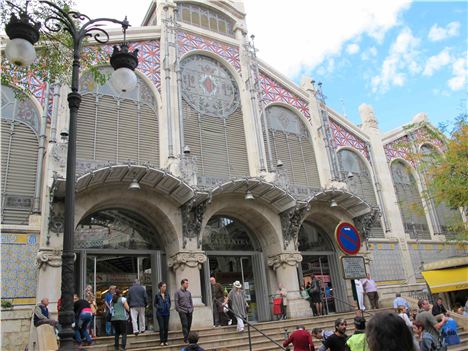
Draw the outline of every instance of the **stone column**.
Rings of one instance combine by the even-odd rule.
[[[207,260],[207,256],[201,251],[183,250],[169,257],[168,263],[169,268],[173,270],[175,277],[177,289],[179,289],[181,280],[186,278],[189,282],[189,286],[188,290],[191,292],[193,301],[194,308],[192,325],[192,329],[204,327],[208,327],[213,325],[212,314],[211,308],[207,307],[202,301],[202,291],[200,271],[203,263]],[[177,312],[175,310],[171,312],[170,323],[170,329],[181,329],[180,319]],[[175,304],[173,301],[173,307]]]
[[[298,252],[286,252],[273,256],[268,257],[268,265],[275,271],[278,284],[281,284],[287,292],[287,318],[295,318],[312,317],[312,311],[308,302],[300,296],[300,292],[298,279],[297,266],[302,260],[302,255]]]

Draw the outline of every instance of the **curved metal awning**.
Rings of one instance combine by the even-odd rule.
[[[342,189],[326,189],[316,193],[305,201],[311,206],[314,202],[325,202],[329,204],[334,200],[338,207],[342,208],[348,212],[353,218],[366,214],[372,211],[372,206],[364,200],[358,196],[346,190]]]
[[[162,170],[150,167],[135,165],[115,165],[94,170],[83,175],[77,178],[76,183],[76,192],[78,193],[97,186],[107,184],[125,184],[126,186],[131,183],[134,178],[138,179],[139,184],[156,190],[166,195],[171,198],[181,206],[195,195],[195,191],[192,187],[182,180],[169,173]],[[56,178],[53,185],[54,191],[54,195],[59,196],[64,196],[65,192],[65,180]]]
[[[251,192],[255,199],[260,199],[269,204],[279,212],[282,212],[296,205],[296,199],[288,192],[274,184],[266,182],[264,180],[257,178],[246,178],[242,179],[238,179],[226,182],[212,189],[211,193],[213,198],[216,196],[221,194],[236,193],[245,195],[249,191]]]

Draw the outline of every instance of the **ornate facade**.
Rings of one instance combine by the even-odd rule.
[[[444,141],[432,138],[427,117],[416,116],[417,125],[382,134],[371,106],[361,105],[362,126],[357,126],[324,104],[321,89],[305,77],[299,87],[258,59],[254,45],[248,40],[243,3],[228,1],[152,1],[142,26],[128,31],[131,48],[139,48],[138,85],[135,91],[118,94],[109,83],[98,85],[86,71],[81,74],[82,102],[78,121],[75,232],[75,290],[80,293],[88,283],[94,287],[98,297],[111,283],[125,287],[138,275],[153,296],[159,280],[165,280],[173,293],[182,278],[188,278],[196,306],[194,325],[211,326],[210,274],[227,287],[235,280],[243,281],[253,305],[250,318],[261,321],[272,319],[271,298],[280,284],[288,290],[289,316],[303,316],[312,313],[299,294],[300,285],[316,274],[335,292],[329,310],[347,310],[352,302],[350,282],[344,280],[334,230],[341,221],[353,223],[360,229],[368,270],[384,291],[397,283],[409,291],[421,290],[421,263],[467,253],[465,247],[449,242],[448,217],[460,215],[424,200],[424,176],[409,157],[408,148],[443,151]],[[60,294],[60,280],[67,121],[66,86],[46,84],[40,74],[18,77],[17,83],[29,87],[31,94],[26,100],[15,100],[14,87],[2,88],[2,299],[12,300],[14,305],[28,308],[45,295],[49,297],[53,311]],[[140,191],[128,190],[131,181],[139,182]],[[409,204],[416,204],[417,210],[407,209]]]

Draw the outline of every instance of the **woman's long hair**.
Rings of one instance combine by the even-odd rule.
[[[378,312],[370,320],[368,324],[366,333],[368,345],[370,351],[415,351],[415,347],[412,334],[410,330],[406,325],[403,319],[393,312]]]
[[[115,293],[112,298],[112,302],[113,304],[117,303],[118,299],[121,297],[121,293],[119,289],[117,288],[116,287]]]

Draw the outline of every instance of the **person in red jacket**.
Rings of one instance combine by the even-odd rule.
[[[292,343],[294,347],[294,351],[315,351],[314,347],[311,334],[307,331],[306,331],[304,326],[301,325],[297,326],[297,330],[291,334],[288,339],[283,342],[283,346],[286,347]]]

